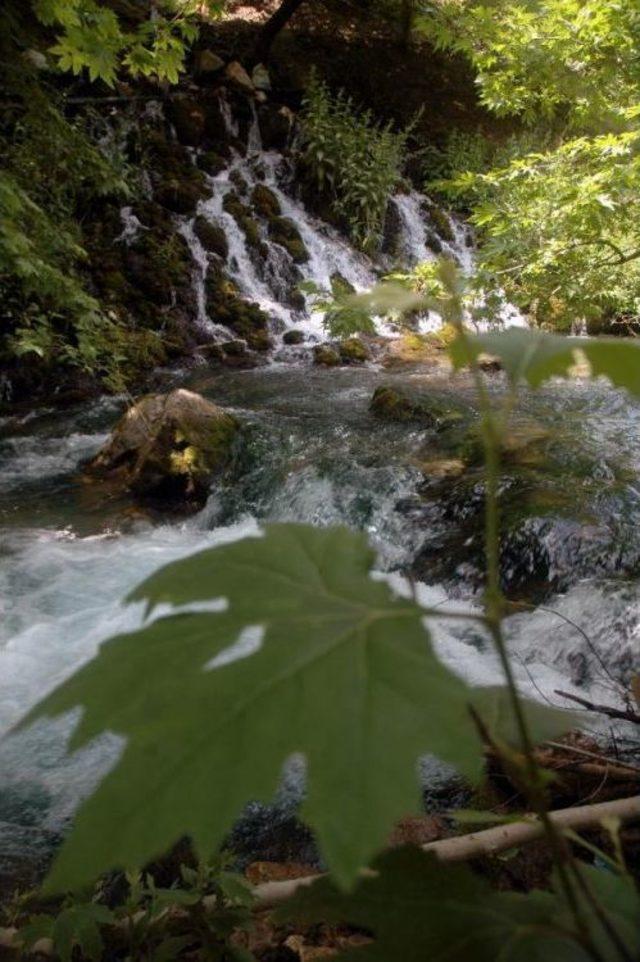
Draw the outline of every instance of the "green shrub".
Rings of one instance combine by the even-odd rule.
[[[363,248],[373,247],[379,242],[389,198],[399,183],[409,129],[396,133],[389,124],[383,126],[375,121],[370,111],[360,112],[343,91],[334,96],[324,83],[313,77],[307,90],[302,113],[302,160],[317,188],[330,196],[334,213],[346,226],[354,242]]]

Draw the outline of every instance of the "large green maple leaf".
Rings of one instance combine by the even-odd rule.
[[[107,729],[127,738],[120,761],[84,805],[51,873],[49,888],[72,888],[111,868],[142,864],[188,833],[204,854],[217,847],[248,800],[272,798],[285,760],[294,752],[304,752],[308,767],[308,790],[302,816],[317,833],[326,861],[341,884],[349,883],[382,844],[394,820],[418,806],[417,758],[429,751],[471,776],[478,772],[482,756],[467,713],[470,689],[434,656],[423,621],[425,612],[411,601],[396,597],[386,583],[370,579],[374,556],[364,536],[342,528],[316,529],[299,525],[270,525],[263,536],[207,550],[170,565],[141,585],[130,598],[146,599],[150,608],[169,600],[175,605],[225,598],[224,610],[172,614],[103,644],[97,657],[43,701],[27,718],[63,714],[78,705],[86,706],[69,748],[78,748]],[[210,667],[250,626],[260,626],[264,636],[257,652]]]
[[[209,602],[208,610],[173,613],[104,643],[97,657],[50,695],[25,719],[62,714],[82,704],[85,710],[69,744],[72,751],[107,730],[125,737],[127,743],[119,762],[80,810],[76,823],[54,866],[49,888],[73,888],[114,867],[140,866],[187,833],[205,856],[217,847],[248,800],[272,798],[286,759],[298,751],[307,757],[308,789],[302,816],[317,834],[325,857],[339,884],[348,884],[381,846],[396,819],[416,808],[420,797],[415,764],[421,755],[432,753],[472,778],[480,770],[481,752],[467,709],[471,700],[497,739],[517,743],[503,690],[472,690],[434,656],[424,623],[425,611],[410,600],[396,597],[386,583],[369,577],[375,558],[363,535],[341,528],[319,529],[301,525],[268,525],[263,536],[209,549],[163,568],[132,593],[130,600],[146,600],[149,614],[161,602],[181,606]],[[529,709],[530,720],[544,738],[573,726],[571,714],[549,713],[537,706]]]

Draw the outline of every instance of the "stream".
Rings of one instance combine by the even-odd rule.
[[[424,464],[451,459],[455,438],[429,427],[381,422],[369,412],[369,400],[380,384],[427,393],[460,411],[471,425],[477,418],[475,396],[467,376],[417,365],[393,372],[374,364],[328,369],[311,365],[308,350],[279,347],[268,364],[247,370],[219,370],[205,364],[169,375],[172,384],[195,390],[232,411],[246,426],[246,441],[226,481],[214,489],[204,509],[188,519],[154,516],[83,481],[79,469],[98,449],[126,405],[125,398],[107,398],[67,410],[41,409],[0,422],[0,733],[6,733],[34,703],[95,654],[101,640],[141,624],[141,606],[122,606],[121,599],[141,580],[167,562],[250,533],[263,521],[297,521],[320,525],[344,524],[367,532],[379,555],[378,567],[402,590],[400,572],[414,574],[419,600],[426,605],[471,610],[477,602],[481,568],[482,483],[479,467],[456,478],[435,476]],[[559,705],[556,688],[615,703],[640,661],[640,406],[604,383],[575,380],[523,396],[513,431],[525,437],[532,423],[539,428],[526,458],[506,464],[501,495],[506,524],[503,564],[508,589],[524,606],[506,622],[510,649],[523,692]],[[43,863],[78,805],[119,749],[111,734],[72,756],[64,754],[71,719],[65,718],[10,736],[0,746],[0,878]],[[280,155],[263,153],[253,133],[254,151],[211,180],[211,198],[201,204],[201,214],[223,223],[229,240],[231,272],[245,295],[270,312],[276,333],[296,326],[314,343],[324,338],[320,317],[311,310],[296,312],[283,301],[284,250],[271,243],[266,263],[257,268],[233,219],[221,210],[231,171],[239,168],[249,183],[266,180],[299,228],[311,256],[301,273],[325,286],[336,269],[359,290],[375,281],[377,267],[309,213],[287,188],[287,167]],[[501,680],[496,657],[480,631],[441,618],[430,623],[440,657],[474,684],[496,684]],[[396,199],[405,264],[433,255],[425,245],[423,198],[413,193]],[[202,289],[209,261],[187,218],[177,218],[177,227],[191,244],[202,327],[215,324],[206,314]],[[273,823],[256,807],[253,824],[253,855],[291,854],[272,845]],[[451,251],[468,270],[470,254],[463,228],[457,224]],[[498,395],[504,388],[500,374],[491,376],[492,390]],[[288,790],[300,793],[295,772]],[[293,832],[289,815],[282,822]]]

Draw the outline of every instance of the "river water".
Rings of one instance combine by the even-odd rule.
[[[171,378],[232,410],[247,427],[242,451],[227,480],[215,489],[202,512],[187,519],[154,516],[83,481],[79,468],[97,450],[126,404],[123,398],[109,398],[76,409],[35,411],[0,423],[0,733],[6,733],[34,703],[88,659],[106,637],[141,623],[140,607],[122,605],[121,599],[140,581],[162,565],[201,548],[244,536],[266,520],[346,525],[367,531],[379,554],[380,571],[412,573],[425,605],[473,609],[481,581],[482,474],[479,466],[458,477],[435,478],[423,465],[452,457],[455,438],[415,424],[384,424],[368,412],[371,394],[382,383],[431,395],[460,412],[469,426],[478,418],[474,393],[465,375],[417,366],[393,373],[372,365],[328,370],[312,366],[307,350],[279,350],[270,364],[250,370],[213,370],[204,365]],[[524,437],[536,427],[525,457],[506,462],[501,492],[505,523],[503,562],[505,587],[524,607],[508,621],[509,643],[519,681],[526,694],[558,704],[557,688],[617,704],[640,660],[640,406],[604,384],[576,380],[524,396],[515,419],[514,435]],[[63,743],[71,721],[63,719],[6,739],[0,745],[0,864],[42,859],[118,746],[112,736],[74,756],[66,756]],[[375,267],[303,209],[279,179],[280,159],[259,154],[236,162],[247,177],[260,174],[276,191],[287,214],[295,218],[312,256],[305,275],[325,284],[336,269],[360,289],[375,279]],[[276,328],[299,327],[313,340],[323,337],[321,320],[311,312],[295,316],[278,298],[278,270],[256,269],[232,220],[227,221],[233,271],[243,291],[271,312]],[[501,680],[496,658],[483,634],[441,618],[431,624],[440,657],[475,684],[493,684]],[[406,263],[430,255],[418,228],[424,212],[420,195],[406,195],[398,201]],[[195,286],[202,286],[208,262],[187,220],[176,224],[193,245]],[[220,221],[228,175],[212,178],[212,195],[200,212]],[[459,263],[468,270],[468,247],[462,226],[455,227]],[[496,395],[503,390],[500,374],[490,380]]]

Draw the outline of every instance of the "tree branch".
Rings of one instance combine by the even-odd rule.
[[[540,818],[532,815],[524,818],[520,821],[498,826],[475,833],[439,840],[422,846],[423,851],[434,853],[439,861],[448,863],[465,861],[482,856],[493,856],[514,847],[529,843],[542,837],[545,830]],[[577,830],[597,827],[606,818],[618,818],[622,822],[640,820],[640,795],[592,805],[563,809],[549,813],[549,818],[558,830],[568,829]],[[269,882],[256,886],[254,891],[259,907],[273,906],[287,900],[300,888],[311,885],[319,876],[309,876],[299,879]]]
[[[555,694],[580,705],[588,711],[603,714],[611,718],[627,721],[636,724],[640,724],[640,714],[629,709],[620,709],[610,706],[596,704],[588,700],[572,694],[559,690],[555,690]]]

